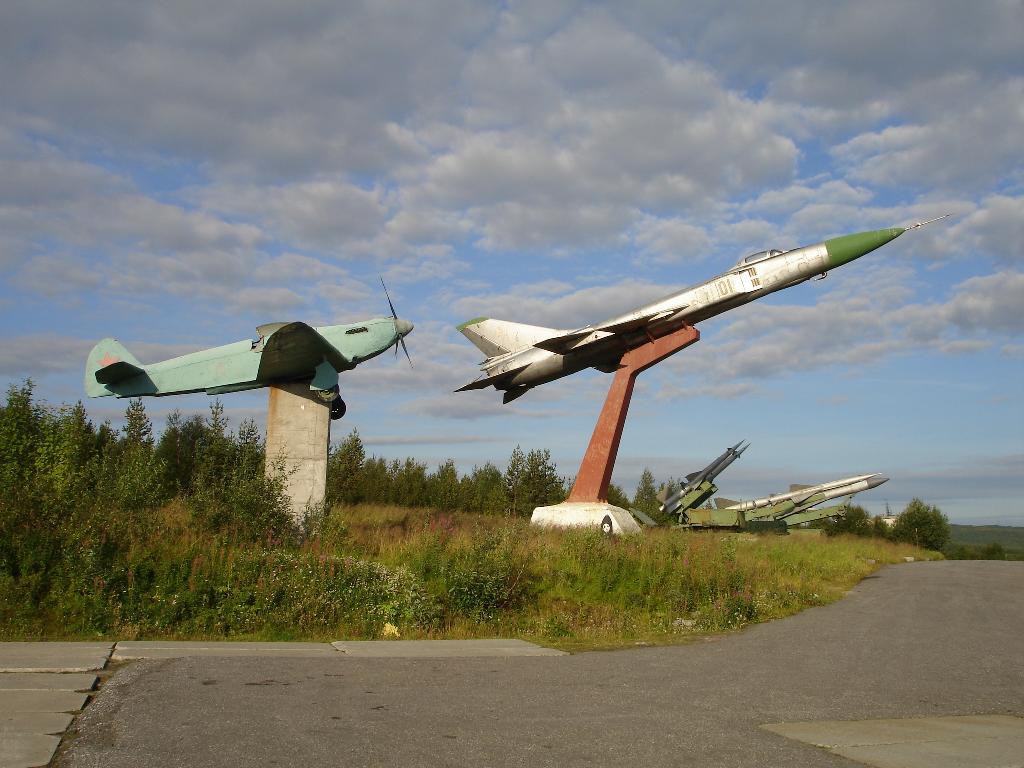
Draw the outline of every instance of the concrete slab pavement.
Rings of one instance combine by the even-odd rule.
[[[73,713],[84,707],[88,693],[46,688],[39,690],[13,689],[8,687],[0,691],[0,765],[4,768],[32,768],[49,764],[60,742],[61,736],[73,720]],[[8,682],[3,680],[4,675],[0,675],[0,683]],[[21,687],[29,683],[17,682]]]
[[[32,768],[49,764],[60,742],[61,735],[73,720],[73,713],[83,708],[98,676],[89,672],[106,666],[113,644],[109,642],[2,642],[0,647],[0,765],[4,768]]]
[[[1006,715],[957,716],[847,721],[831,721],[769,724],[761,728],[786,737],[827,749],[835,754],[879,768],[1004,768],[1024,766],[1024,718]]]
[[[113,646],[112,642],[1,642],[0,647],[0,673],[16,672],[21,673],[50,672],[58,673],[85,672],[104,669]]]
[[[70,691],[34,690],[6,690],[0,697],[0,717],[9,714],[42,712],[43,713],[68,712],[80,710],[86,702],[88,694]]]
[[[565,656],[565,652],[516,639],[483,639],[479,640],[427,640],[349,641],[336,641],[331,645],[346,656],[365,658],[451,658],[486,657]]]
[[[22,734],[5,734],[0,755],[0,764],[5,768],[37,768],[48,765],[61,741],[61,736],[20,733]]]
[[[0,675],[0,690],[6,691],[15,690],[52,690],[75,691],[88,691],[94,688],[98,679],[97,675],[89,673],[73,673],[69,674],[49,673],[9,673]]]
[[[289,657],[336,657],[338,653],[330,643],[286,642],[238,642],[216,641],[120,641],[116,645],[112,654],[112,660],[179,658],[193,656]]]
[[[0,715],[0,735],[5,736],[12,734],[40,734],[58,735],[64,732],[72,721],[74,716],[69,713],[50,713],[26,712]],[[3,751],[0,749],[0,765],[7,765],[3,760]]]

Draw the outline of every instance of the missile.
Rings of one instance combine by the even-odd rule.
[[[788,492],[773,495],[749,501],[726,504],[719,507],[726,510],[748,512],[774,506],[788,502],[793,505],[793,511],[800,511],[825,501],[843,496],[848,496],[877,487],[890,479],[879,473],[849,477],[816,485],[793,485]]]
[[[684,493],[694,489],[704,481],[714,481],[718,475],[740,457],[751,443],[742,441],[729,448],[704,469],[686,476],[687,482],[681,489]]]
[[[675,513],[682,499],[706,482],[711,483],[749,447],[751,443],[742,440],[735,445],[726,449],[723,453],[711,462],[704,469],[686,475],[686,482],[669,495],[666,488],[666,497],[661,506],[661,512]]]

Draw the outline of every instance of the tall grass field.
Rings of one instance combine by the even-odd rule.
[[[542,531],[520,519],[371,505],[339,506],[319,520],[314,534],[302,544],[197,533],[185,506],[172,502],[126,539],[98,528],[65,540],[70,548],[36,552],[37,560],[23,562],[16,575],[0,575],[0,636],[4,639],[176,638],[180,639],[323,640],[330,639],[520,637],[564,648],[612,647],[638,643],[676,643],[698,635],[789,615],[807,607],[832,602],[882,564],[938,556],[907,545],[856,537],[771,536],[651,530],[642,535],[610,538],[596,530]]]
[[[452,460],[432,472],[411,457],[404,462],[367,457],[355,431],[328,458],[328,503],[308,515],[300,532],[292,521],[280,467],[266,475],[264,442],[251,420],[230,431],[220,403],[213,403],[209,417],[170,415],[158,440],[140,399],[129,402],[122,430],[92,425],[82,404],[56,408],[36,400],[31,382],[10,389],[0,411],[0,639],[225,638],[266,640],[520,636],[563,647],[608,647],[639,642],[666,643],[781,616],[833,600],[881,564],[935,555],[881,538],[766,536],[655,529],[638,536],[607,538],[596,530],[546,531],[532,528],[525,519],[532,507],[564,500],[566,487],[545,450],[515,448],[504,473],[489,463],[460,478]],[[632,503],[656,504],[651,478]]]

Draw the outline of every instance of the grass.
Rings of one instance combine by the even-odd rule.
[[[550,531],[532,528],[525,520],[378,506],[338,507],[319,523],[316,534],[300,546],[283,542],[246,543],[194,532],[182,507],[171,504],[154,519],[147,534],[112,544],[97,533],[65,544],[48,562],[39,562],[0,583],[0,638],[219,638],[278,640],[372,639],[396,633],[404,639],[515,636],[567,649],[619,647],[637,643],[666,644],[775,618],[835,600],[882,564],[940,556],[908,546],[873,539],[759,536],[650,530],[640,536],[607,538],[595,530]]]

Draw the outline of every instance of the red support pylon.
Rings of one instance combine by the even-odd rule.
[[[567,501],[572,502],[605,502],[610,481],[636,377],[639,373],[699,340],[700,332],[690,326],[684,326],[679,330],[646,343],[625,353],[622,357],[591,438],[588,448]]]

